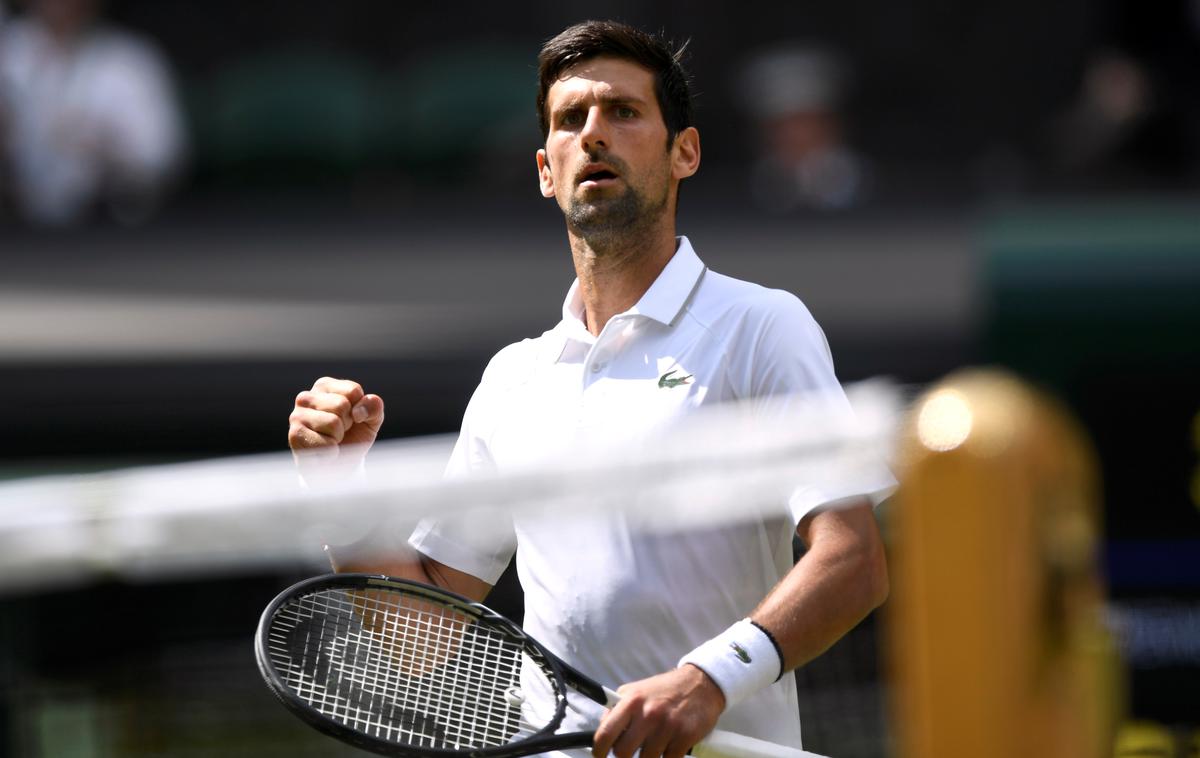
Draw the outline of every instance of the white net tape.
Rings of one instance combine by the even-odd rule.
[[[448,481],[441,476],[453,439],[442,437],[377,444],[368,456],[369,470],[339,482],[303,487],[290,453],[118,470],[98,474],[33,478],[0,484],[0,590],[75,581],[94,575],[142,576],[227,572],[322,563],[322,542],[344,542],[382,527],[406,529],[426,515],[478,514],[482,510],[558,518],[622,509],[632,522],[649,529],[707,525],[761,516],[761,508],[782,509],[801,482],[810,493],[835,492],[890,459],[902,402],[900,391],[887,383],[873,382],[848,387],[854,416],[811,402],[792,402],[794,411],[765,420],[752,408],[727,404],[691,414],[653,434],[562,449],[548,460],[486,476]]]

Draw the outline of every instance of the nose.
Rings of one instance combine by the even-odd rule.
[[[581,146],[586,151],[598,148],[607,148],[608,137],[606,120],[601,107],[593,107],[589,109],[587,118],[580,134]]]

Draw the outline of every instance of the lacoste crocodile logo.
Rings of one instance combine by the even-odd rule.
[[[746,664],[751,663],[751,658],[748,652],[736,642],[730,642],[730,647],[741,661]]]
[[[691,383],[692,375],[677,377],[671,375],[676,373],[679,369],[673,369],[665,373],[658,379],[658,388],[671,388]]]

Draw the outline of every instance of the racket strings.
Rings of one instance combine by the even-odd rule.
[[[274,614],[268,636],[268,652],[284,683],[314,709],[356,731],[399,744],[440,749],[471,749],[505,745],[534,735],[549,725],[523,719],[524,696],[520,689],[522,668],[549,670],[538,654],[506,631],[447,606],[393,592],[324,590],[297,598]]]

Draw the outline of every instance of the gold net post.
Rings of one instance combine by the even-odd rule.
[[[1103,589],[1096,565],[1100,518],[1095,467],[1083,436],[1062,411],[1009,374],[977,371],[953,376],[924,395],[915,406],[901,440],[902,481],[893,512],[893,592],[888,619],[895,730],[901,758],[1098,758],[1111,755],[1111,719],[1115,705],[1115,654],[1102,625]]]

